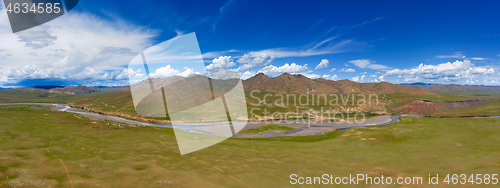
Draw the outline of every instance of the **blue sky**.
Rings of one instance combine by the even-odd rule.
[[[251,0],[207,1],[102,1],[80,0],[75,9],[55,20],[36,28],[14,34],[9,33],[10,27],[4,9],[0,10],[0,87],[15,86],[24,86],[39,82],[93,85],[127,85],[129,71],[127,66],[131,59],[144,49],[177,36],[195,32],[205,64],[236,70],[245,79],[261,71],[274,77],[284,72],[305,74],[311,78],[346,79],[362,82],[373,82],[386,81],[394,83],[406,83],[417,82],[497,85],[500,80],[500,14],[496,13],[500,2],[434,1],[269,1]]]

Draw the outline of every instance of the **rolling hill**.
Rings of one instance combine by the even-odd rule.
[[[353,93],[372,94],[392,94],[399,93],[423,95],[438,95],[432,92],[426,91],[418,87],[408,87],[386,82],[374,83],[361,83],[348,80],[339,80],[337,81],[320,78],[312,80],[305,76],[300,74],[291,74],[285,73],[276,77],[270,77],[262,73],[260,73],[242,82],[246,91],[255,90],[284,94],[289,93],[293,93],[300,94],[309,92],[309,94],[349,94]]]
[[[434,92],[444,93],[465,94],[478,94],[482,93],[485,94],[489,94],[497,92],[500,92],[500,86],[496,86],[476,85],[469,85],[447,84],[439,84],[419,83],[412,83],[408,84],[400,84],[400,85],[408,87],[418,87],[424,90]]]
[[[48,87],[32,87],[22,88],[8,89],[0,90],[0,102],[67,102],[72,100],[81,96],[80,94],[86,94],[97,93],[101,92],[100,90],[95,88],[84,86],[74,86],[58,87],[54,87],[50,86],[49,89],[42,89]]]
[[[442,91],[442,89],[470,91],[475,88],[471,86],[426,84],[421,84],[413,86],[392,84],[387,82],[373,83],[360,83],[347,80],[341,80],[311,79],[303,75],[285,73],[276,77],[271,77],[260,73],[242,82],[249,103],[249,91],[258,90],[264,93],[287,94],[373,94],[384,95],[380,100],[389,113],[409,113],[432,114],[478,107],[484,105],[490,101],[490,97],[479,97],[463,95],[436,93],[423,89]],[[81,86],[53,87],[49,89],[27,88],[8,89],[0,91],[0,102],[59,102],[70,103],[76,106],[96,112],[125,117],[142,117],[135,112],[131,91],[131,87],[141,90],[150,90],[149,81],[139,83],[135,85],[122,87],[115,87],[110,89]],[[156,87],[165,86],[166,99],[170,101],[181,100],[187,98],[196,98],[196,104],[177,103],[186,107],[197,105],[211,99],[211,95],[205,94],[211,90],[207,84],[203,84],[198,80],[206,80],[205,76],[197,75],[184,78],[176,76],[168,78],[152,78],[152,84]],[[224,81],[213,79],[215,97],[230,90],[237,80]],[[287,106],[261,106],[271,111],[276,110],[287,110]],[[149,102],[154,104],[157,98],[145,98],[143,102]],[[461,102],[438,102],[440,101],[463,101]],[[153,118],[157,120],[165,120],[165,118]],[[480,102],[474,101],[480,98]]]
[[[473,100],[451,101],[446,101],[424,100],[417,100],[415,101],[400,107],[396,109],[404,113],[421,114],[433,114],[442,112],[447,111],[451,111],[475,107],[488,103],[490,101],[484,100],[475,99]]]
[[[53,88],[48,90],[49,93],[62,93],[71,94],[86,93],[91,93],[100,92],[100,90],[99,89],[85,86],[65,86],[67,87],[59,88]]]

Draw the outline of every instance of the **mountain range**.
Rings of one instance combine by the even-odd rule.
[[[322,78],[314,79],[314,80],[300,74],[291,74],[285,73],[276,77],[270,77],[262,73],[260,73],[242,82],[246,91],[255,90],[277,93],[284,94],[291,93],[300,94],[304,93],[315,94],[349,94],[353,93],[372,94],[391,94],[400,93],[424,95],[438,95],[436,94],[417,87],[411,87],[403,86],[386,82],[372,83],[360,83],[345,79],[336,81],[332,80],[327,80]]]
[[[496,86],[476,85],[468,85],[448,84],[436,84],[422,83],[421,82],[417,83],[399,84],[401,85],[409,87],[418,87],[423,89],[427,91],[437,92],[448,93],[464,92],[481,91],[498,91],[500,90],[500,86]]]
[[[72,95],[84,93],[91,93],[100,92],[102,91],[98,89],[93,87],[81,86],[56,86],[51,85],[47,86],[37,86],[25,88],[6,89],[4,90],[13,91],[17,91],[25,93],[27,92],[36,93],[63,93]]]
[[[96,88],[84,86],[67,86],[62,88],[58,87],[47,90],[51,93],[62,93],[71,94],[86,93],[91,93],[100,92],[100,90]]]
[[[433,96],[438,95],[433,92],[444,93],[454,93],[478,91],[486,91],[493,92],[500,91],[500,86],[468,85],[446,84],[415,83],[401,84],[393,84],[388,82],[370,83],[360,83],[345,79],[343,80],[327,80],[322,78],[312,79],[300,74],[293,74],[285,73],[275,77],[271,77],[261,73],[243,81],[243,85],[246,91],[256,90],[282,94],[292,93],[297,94],[335,94],[349,94],[353,93],[372,94],[393,94],[397,93]],[[18,88],[13,90],[37,92],[60,93],[64,93],[72,95],[82,93],[91,93],[119,89],[122,87],[109,87],[99,86],[95,87],[79,86],[62,86],[49,85],[45,86],[36,86],[28,88]],[[167,78],[152,78],[153,85],[166,85],[183,80],[183,77],[176,76]],[[0,90],[11,90],[6,88],[0,88]],[[176,84],[175,87],[181,87]]]

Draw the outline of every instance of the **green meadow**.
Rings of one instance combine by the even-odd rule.
[[[52,112],[47,107],[24,105],[0,106],[0,187],[172,187],[291,187],[290,174],[306,177],[327,174],[344,177],[353,174],[366,174],[370,176],[403,177],[424,177],[424,185],[429,174],[440,174],[440,185],[451,186],[443,182],[445,174],[500,174],[500,119],[490,118],[475,119],[471,118],[424,118],[402,117],[400,122],[383,126],[346,129],[328,133],[324,135],[297,137],[280,137],[260,139],[229,139],[210,147],[185,155],[180,155],[172,129],[152,127],[109,126],[106,122],[89,120],[75,114],[63,112]],[[420,187],[417,185],[405,185],[405,187]]]
[[[498,100],[489,100],[488,103],[478,106],[461,109],[456,110],[452,110],[436,114],[432,114],[432,116],[438,117],[445,116],[499,116],[500,114],[500,101]]]
[[[243,131],[239,132],[242,133],[259,133],[269,131],[274,131],[272,130],[279,131],[290,131],[295,129],[293,128],[288,126],[284,126],[276,124],[270,124],[272,125],[262,126],[254,129],[250,129]]]

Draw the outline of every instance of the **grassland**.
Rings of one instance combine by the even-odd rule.
[[[444,174],[453,173],[479,174],[500,173],[500,119],[444,118],[423,118],[403,117],[399,123],[369,128],[356,128],[333,132],[324,135],[297,137],[284,137],[261,139],[230,139],[205,149],[185,155],[179,154],[172,129],[149,127],[116,127],[78,117],[71,113],[53,112],[46,108],[17,105],[0,107],[0,187],[18,186],[77,187],[167,187],[290,187],[290,174],[297,174],[301,176],[320,176],[325,173],[338,176],[361,173],[373,176],[420,176],[425,178],[430,174],[439,173],[442,180]]]
[[[242,133],[259,133],[269,131],[290,131],[295,129],[292,127],[279,125],[277,124],[270,124],[272,125],[262,126],[255,129],[250,129],[243,131],[239,132]]]
[[[38,102],[49,103],[65,103],[77,100],[88,97],[94,97],[106,95],[107,93],[111,93],[111,91],[99,93],[85,93],[74,95],[63,93],[49,93],[46,91],[29,88],[25,88],[21,89],[9,89],[0,91],[0,103],[34,103]]]
[[[63,93],[57,93],[53,94],[44,92],[34,91],[33,92],[20,90],[5,90],[0,93],[0,103],[14,103],[27,102],[32,103],[36,102],[53,103],[69,103],[76,107],[81,107],[94,112],[104,112],[108,115],[127,117],[134,117],[145,118],[136,113],[130,91],[125,89],[95,93],[84,93],[76,95],[71,95]],[[338,106],[333,106],[329,103],[334,98],[328,98],[325,102],[325,97],[315,97],[314,102],[312,96],[302,97],[295,95],[287,100],[286,95],[283,101],[280,97],[273,93],[262,92],[251,95],[247,91],[247,106],[250,117],[261,116],[261,117],[270,116],[276,112],[283,114],[289,112],[295,114],[302,114],[307,112],[311,109],[319,112],[337,108]],[[346,97],[350,100],[346,104],[342,104],[342,99],[339,98],[337,102],[343,107],[357,107],[357,105],[352,105],[352,98],[343,95],[344,99]],[[372,113],[377,110],[363,109],[365,115],[372,117],[377,116]],[[164,118],[160,117],[154,118],[149,117],[146,119],[165,120],[169,120],[169,118]],[[48,97],[52,95],[57,97]],[[385,100],[380,98],[381,101]],[[289,120],[294,118],[288,118]],[[379,110],[381,109],[379,105]]]
[[[480,97],[485,97],[483,96],[492,97],[496,97],[496,98],[500,97],[500,91],[498,90],[485,90],[477,89],[479,90],[465,91],[444,91],[444,92],[452,94],[461,95],[475,96]]]
[[[433,97],[416,95],[406,94],[393,94],[386,97],[392,102],[386,106],[388,112],[393,114],[397,114],[402,113],[396,109],[400,107],[420,99],[424,99],[436,101],[454,101],[471,100],[478,99],[487,101],[487,103],[482,105],[460,109],[454,110],[448,110],[444,109],[441,112],[432,114],[425,114],[435,117],[447,117],[470,116],[500,116],[500,102],[496,96],[500,93],[497,91],[479,91],[475,92],[469,92],[471,93],[464,92],[457,94],[450,94],[440,93],[439,97],[431,96]]]
[[[454,94],[444,93],[440,93],[439,92],[437,96],[428,96],[412,94],[398,93],[394,94],[387,95],[387,99],[391,100],[392,101],[400,101],[410,99],[423,99],[441,101],[454,101],[467,100],[472,98],[472,96]]]
[[[476,100],[482,100],[487,101],[486,104],[478,106],[465,108],[456,110],[457,109],[440,109],[440,112],[432,114],[433,113],[426,114],[424,115],[441,116],[485,116],[500,115],[500,108],[495,108],[500,106],[500,103],[497,97],[489,96],[493,93],[486,93],[479,95],[467,95],[459,94],[443,93],[439,93],[439,96],[426,96],[409,94],[405,94],[398,93],[386,96],[389,102],[385,107],[388,113],[395,114],[399,114],[403,113],[400,108],[415,101],[424,99],[428,100],[437,101],[453,101]]]
[[[500,116],[500,101],[498,100],[488,100],[490,101],[486,104],[480,105],[480,106],[465,108],[466,109],[453,110],[440,113],[436,114],[432,114],[432,116],[437,117],[452,116],[450,117],[463,116],[479,116],[477,117],[484,116]]]

